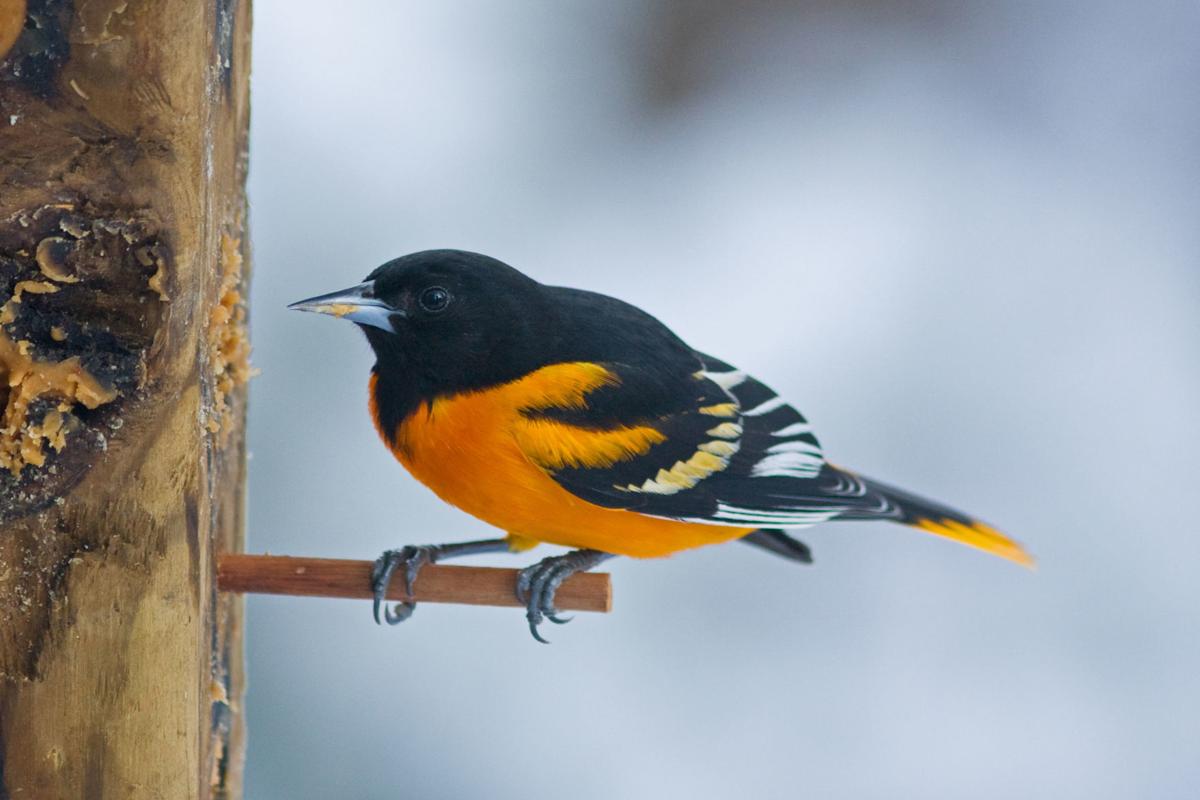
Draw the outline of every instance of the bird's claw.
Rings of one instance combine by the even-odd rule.
[[[414,586],[421,569],[427,564],[434,563],[439,553],[439,547],[430,545],[414,546],[410,545],[396,550],[386,550],[375,562],[372,570],[373,616],[378,625],[385,621],[390,625],[395,625],[408,619],[415,609],[416,604],[410,600],[396,604],[393,609],[386,608],[386,596],[392,578],[397,569],[403,565],[406,593],[411,599],[414,592]]]
[[[519,574],[516,586],[516,596],[526,607],[526,616],[532,637],[539,642],[549,644],[548,640],[541,636],[538,629],[542,622],[548,620],[555,624],[566,624],[572,617],[561,617],[554,603],[556,593],[562,582],[575,573],[589,570],[611,555],[593,550],[577,550],[563,555],[550,557],[522,570]]]
[[[384,617],[388,625],[396,625],[408,619],[412,614],[416,607],[416,602],[398,602],[393,608],[383,607]]]

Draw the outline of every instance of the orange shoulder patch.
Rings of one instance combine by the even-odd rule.
[[[533,372],[522,378],[492,390],[504,395],[506,403],[524,410],[534,410],[554,407],[567,408],[585,408],[587,393],[603,386],[619,385],[620,381],[617,376],[599,364],[587,362],[575,362],[547,366]]]
[[[560,469],[566,467],[604,467],[645,453],[654,445],[665,440],[665,435],[653,428],[645,426],[625,426],[609,429],[583,428],[552,419],[529,418],[522,415],[515,420],[512,432],[521,449],[531,461],[546,469]],[[600,387],[619,383],[619,378],[599,364],[579,362],[548,366],[502,388],[512,404],[523,411],[553,408],[586,408],[586,394]]]

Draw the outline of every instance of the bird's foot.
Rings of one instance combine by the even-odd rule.
[[[381,608],[383,619],[390,625],[395,625],[408,619],[417,605],[411,600],[398,603],[392,608],[386,607],[386,596],[393,574],[403,565],[406,592],[409,597],[413,596],[414,584],[422,568],[427,564],[435,563],[443,548],[434,545],[409,546],[395,550],[387,550],[375,561],[372,571],[372,587],[374,595],[373,614],[377,624],[381,623]]]
[[[599,551],[583,549],[573,551],[560,556],[549,557],[522,570],[519,574],[516,586],[517,598],[526,605],[527,611],[526,615],[533,638],[542,643],[549,643],[538,631],[539,626],[545,619],[559,625],[569,622],[571,618],[562,618],[554,605],[556,591],[565,579],[576,573],[589,570],[613,555]]]

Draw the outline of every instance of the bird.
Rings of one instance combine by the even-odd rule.
[[[352,287],[292,303],[288,308],[352,321],[363,331],[376,359],[369,377],[369,410],[379,437],[409,473],[443,500],[504,532],[503,537],[474,541],[387,549],[373,564],[374,619],[395,625],[411,617],[416,605],[410,601],[386,607],[386,593],[395,572],[401,569],[409,595],[423,566],[451,558],[491,552],[524,552],[543,542],[572,549],[519,570],[515,588],[533,638],[546,643],[540,625],[566,622],[554,605],[556,590],[566,578],[617,556],[656,558],[703,546],[739,541],[796,562],[812,563],[811,549],[788,532],[834,520],[883,520],[917,528],[1030,567],[1034,560],[1020,544],[969,514],[830,463],[809,421],[767,385],[725,361],[692,348],[655,317],[628,302],[590,291],[543,284],[493,257],[457,249],[419,251],[385,262]]]

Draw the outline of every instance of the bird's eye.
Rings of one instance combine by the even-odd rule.
[[[448,305],[450,301],[450,296],[448,291],[442,287],[438,286],[434,286],[423,290],[419,296],[418,301],[422,309],[431,313],[436,313],[445,309]]]

